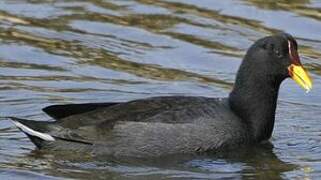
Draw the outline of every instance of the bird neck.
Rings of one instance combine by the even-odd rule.
[[[275,78],[269,78],[268,75],[264,76],[264,72],[260,72],[260,74],[256,74],[250,73],[246,71],[239,70],[237,77],[236,82],[232,91],[229,96],[229,103],[232,110],[237,116],[241,118],[244,123],[248,124],[249,130],[253,136],[254,140],[258,142],[264,140],[266,140],[270,138],[273,130],[275,118],[275,114],[277,103],[278,93],[280,85],[282,80],[278,80]]]

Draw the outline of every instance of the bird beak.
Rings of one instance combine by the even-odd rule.
[[[289,74],[292,79],[299,85],[308,92],[312,89],[312,81],[309,75],[305,70],[302,65],[298,65],[292,64],[288,67]]]
[[[297,50],[294,48],[293,44],[289,39],[288,42],[289,55],[291,59],[292,63],[288,68],[289,74],[292,79],[304,89],[308,92],[312,89],[312,81],[308,73],[306,72],[301,63],[300,60]]]

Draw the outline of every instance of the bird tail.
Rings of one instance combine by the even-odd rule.
[[[88,152],[91,147],[92,147],[93,143],[89,142],[84,139],[80,139],[78,135],[69,131],[68,129],[65,129],[54,122],[48,122],[28,120],[14,117],[9,117],[12,121],[22,132],[26,134],[31,141],[36,145],[38,149],[59,150],[64,150],[68,151],[72,150],[75,152]]]
[[[45,143],[56,141],[55,137],[49,134],[49,129],[48,127],[50,123],[46,122],[35,121],[18,118],[14,117],[10,117],[10,118],[15,126],[18,128],[29,137],[30,140],[40,149],[44,144]]]

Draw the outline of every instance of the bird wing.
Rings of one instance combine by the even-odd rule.
[[[158,123],[173,124],[184,123],[182,124],[193,123],[196,121],[218,119],[224,119],[219,117],[221,109],[224,109],[223,102],[213,98],[199,97],[171,96],[173,97],[157,97],[137,100],[98,108],[94,110],[78,114],[68,116],[57,121],[56,124],[63,129],[68,129],[68,138],[71,138],[74,134],[85,139],[98,139],[102,136],[107,137],[109,133],[112,133],[115,124],[124,123],[131,123],[135,122],[140,123]],[[65,134],[62,131],[54,133],[58,136]]]
[[[104,104],[90,110],[86,109],[81,114],[81,112],[59,119],[58,123],[62,126],[67,128],[76,129],[79,127],[90,125],[105,124],[110,124],[119,121],[153,122],[172,123],[185,123],[193,121],[194,117],[215,115],[215,111],[222,103],[213,98],[199,97],[171,96],[167,97],[156,97],[136,100],[128,102],[109,105]],[[75,108],[78,112],[81,108]],[[71,107],[77,107],[75,106],[68,106]]]
[[[53,118],[57,120],[73,115],[79,114],[95,110],[99,108],[107,107],[118,104],[120,103],[112,102],[108,102],[106,103],[93,103],[75,104],[69,104],[57,105],[53,105],[43,108],[42,110],[47,114]]]

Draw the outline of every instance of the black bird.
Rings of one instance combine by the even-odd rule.
[[[279,88],[282,81],[289,76],[308,92],[312,87],[311,79],[302,66],[297,51],[297,43],[291,35],[285,33],[281,33],[260,39],[253,44],[247,52],[238,71],[233,89],[227,98],[192,97],[182,96],[156,97],[125,102],[54,105],[42,109],[57,121],[51,122],[43,122],[12,118],[14,124],[27,135],[39,149],[47,149],[57,151],[66,151],[90,153],[96,155],[109,155],[119,157],[152,157],[172,154],[227,150],[243,146],[249,146],[270,139],[273,129]]]

